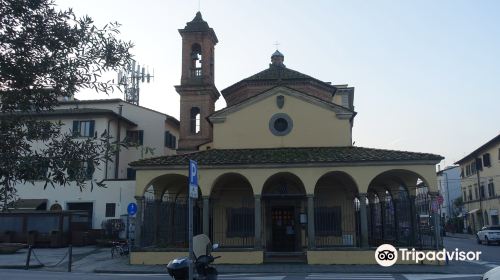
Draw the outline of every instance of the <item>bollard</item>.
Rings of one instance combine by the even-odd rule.
[[[70,244],[68,248],[68,272],[71,272],[72,264],[72,245]]]
[[[25,269],[28,270],[30,265],[30,261],[32,249],[32,247],[30,244],[28,247],[28,252],[27,256]]]

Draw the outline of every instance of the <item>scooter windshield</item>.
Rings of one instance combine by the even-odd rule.
[[[211,242],[208,236],[204,234],[200,234],[193,237],[193,251],[196,258],[198,258],[203,255],[208,255],[211,253],[211,249],[212,247]]]

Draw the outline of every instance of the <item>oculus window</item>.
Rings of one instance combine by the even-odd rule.
[[[278,113],[274,115],[270,118],[269,124],[269,128],[272,133],[277,136],[284,136],[288,134],[292,130],[293,126],[293,122],[291,118],[286,114],[282,113]]]

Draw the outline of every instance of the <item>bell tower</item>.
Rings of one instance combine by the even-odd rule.
[[[197,12],[196,16],[192,21],[187,23],[184,29],[178,29],[182,39],[182,67],[181,84],[174,87],[180,96],[180,134],[178,148],[179,153],[197,150],[199,145],[212,141],[213,137],[212,127],[207,117],[215,111],[215,102],[219,98],[220,94],[214,83],[214,46],[217,44],[218,40],[214,31],[202,17],[201,13]]]

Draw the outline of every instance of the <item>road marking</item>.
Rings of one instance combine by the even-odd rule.
[[[498,263],[483,261],[472,261],[466,260],[465,262],[481,265],[489,268],[495,268],[499,266],[500,266],[500,264]]]
[[[258,276],[255,274],[224,274],[222,275],[218,275],[218,278],[223,279],[232,279],[251,280],[260,280],[264,279],[277,280],[281,280],[285,278],[286,277],[285,275],[273,276],[266,275]]]
[[[313,280],[330,279],[334,279],[365,280],[392,280],[396,279],[391,275],[387,274],[337,274],[326,273],[322,274],[310,274],[304,279]]]
[[[423,280],[444,279],[457,279],[469,277],[480,277],[483,275],[477,274],[471,274],[467,275],[461,274],[410,274],[412,275],[404,274],[406,275],[402,275],[408,280]]]

